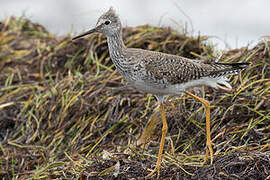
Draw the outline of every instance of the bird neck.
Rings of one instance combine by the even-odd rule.
[[[116,58],[116,59],[124,56],[126,50],[126,46],[124,44],[122,37],[122,31],[120,31],[112,35],[107,37],[107,39],[109,50],[110,55],[113,60]]]

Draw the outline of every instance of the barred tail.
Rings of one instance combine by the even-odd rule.
[[[213,84],[212,86],[216,88],[217,86],[217,84],[221,84],[225,86],[230,89],[232,88],[230,84],[228,83],[228,79],[225,77],[228,75],[232,75],[237,74],[242,70],[248,67],[249,65],[249,63],[216,63],[213,65],[218,66],[218,69],[214,71],[210,72],[209,73],[209,77],[211,77],[213,82]]]
[[[246,68],[251,64],[249,63],[215,63],[221,65],[222,65],[236,69],[239,69],[240,71]]]
[[[215,78],[216,78],[228,75],[232,75],[237,74],[244,69],[245,69],[251,64],[249,63],[216,63],[214,64],[221,67],[217,70],[210,72],[209,71],[209,76]]]

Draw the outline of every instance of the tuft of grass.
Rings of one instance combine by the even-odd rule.
[[[123,81],[122,77],[118,75],[109,57],[108,50],[105,37],[100,34],[92,34],[87,39],[83,39],[73,42],[70,36],[58,37],[51,34],[41,25],[30,21],[22,17],[18,18],[11,17],[0,24],[0,158],[0,176],[4,179],[53,179],[60,178],[75,179],[98,178],[113,179],[117,177],[121,179],[139,178],[143,179],[148,173],[148,169],[154,167],[161,137],[161,124],[158,119],[157,103],[153,97],[136,91]],[[269,177],[270,157],[270,60],[269,42],[265,41],[258,44],[253,48],[244,48],[231,50],[223,53],[221,62],[250,62],[251,66],[237,76],[230,77],[230,82],[233,87],[232,91],[218,90],[206,87],[192,89],[193,93],[206,99],[211,102],[212,136],[215,154],[214,166],[207,165],[202,167],[200,165],[204,157],[205,147],[205,127],[204,108],[200,103],[185,96],[171,97],[167,103],[166,110],[169,129],[166,141],[161,173],[161,178],[169,178],[203,179],[210,174],[214,179],[235,178],[265,179]],[[213,62],[215,51],[212,46],[207,44],[207,37],[190,37],[186,34],[179,34],[170,28],[153,27],[145,25],[132,28],[124,28],[123,37],[128,47],[134,47],[175,54],[194,59],[206,59]],[[147,123],[149,119],[154,119],[156,124]],[[135,146],[141,143],[141,147]]]

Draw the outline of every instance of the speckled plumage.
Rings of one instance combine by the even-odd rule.
[[[153,94],[160,100],[162,100],[164,96],[172,94],[177,94],[191,87],[202,85],[210,86],[216,88],[218,84],[222,84],[230,88],[232,87],[227,82],[225,76],[231,74],[236,74],[248,65],[245,63],[228,64],[220,63],[205,63],[174,55],[140,49],[130,48],[126,48],[122,39],[122,28],[120,19],[112,8],[100,17],[96,25],[95,31],[103,33],[107,38],[109,48],[110,56],[117,69],[129,83],[137,89],[145,92]],[[110,25],[104,25],[107,20]],[[77,38],[82,36],[78,36]]]

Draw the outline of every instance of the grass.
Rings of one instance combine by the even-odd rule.
[[[123,81],[122,77],[117,73],[109,57],[108,50],[105,38],[100,34],[92,34],[88,38],[72,42],[70,35],[59,37],[50,34],[43,26],[23,18],[15,18],[11,17],[0,24],[0,150],[0,176],[4,179],[54,179],[58,178],[75,179],[100,179],[128,179],[132,178],[143,179],[155,165],[161,134],[161,124],[156,102],[153,96],[136,91]],[[198,164],[203,161],[205,149],[205,125],[204,108],[200,103],[186,96],[172,97],[167,100],[166,110],[169,129],[166,141],[161,173],[161,179],[205,179],[209,178],[218,179],[266,179],[270,177],[270,62],[269,41],[262,41],[252,48],[235,49],[224,52],[220,62],[250,62],[251,66],[237,76],[230,77],[230,82],[233,87],[232,91],[218,90],[206,87],[192,89],[193,93],[210,101],[211,105],[212,136],[215,154],[214,165],[206,165],[202,167]],[[195,59],[201,58],[210,61],[214,61],[215,48],[207,43],[207,37],[189,37],[186,33],[180,34],[170,28],[153,27],[146,25],[138,27],[124,29],[123,36],[127,46],[159,51]],[[141,147],[135,146],[141,143]]]

